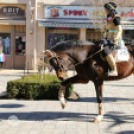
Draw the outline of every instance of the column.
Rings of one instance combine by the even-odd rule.
[[[81,41],[86,41],[86,29],[85,28],[81,28],[80,31],[80,36],[79,36]]]

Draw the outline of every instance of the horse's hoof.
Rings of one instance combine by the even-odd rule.
[[[66,106],[66,103],[62,104],[64,103],[61,104],[63,110]]]
[[[101,121],[103,117],[102,115],[97,115],[97,117],[95,118],[93,122],[95,123],[100,122],[101,122]]]
[[[96,119],[95,118],[93,122],[96,123],[101,122],[101,120]]]

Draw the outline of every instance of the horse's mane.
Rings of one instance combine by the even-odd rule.
[[[73,40],[69,40],[65,41],[62,41],[53,46],[50,50],[55,51],[55,52],[58,51],[62,51],[76,47],[82,47],[82,45],[94,45],[94,43],[92,42],[87,41]]]

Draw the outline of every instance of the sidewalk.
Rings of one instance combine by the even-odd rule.
[[[36,100],[4,100],[4,99],[0,101],[0,134],[116,134],[134,134],[134,74],[126,79],[119,81],[105,82],[104,89],[104,106],[105,112],[103,121],[99,123],[94,123],[92,122],[94,118],[97,114],[97,109],[96,96],[94,86],[92,82],[83,85],[81,84],[77,84],[73,87],[75,91],[80,94],[81,98],[79,101],[68,101],[66,108],[62,111],[59,101],[43,100],[38,101]],[[24,74],[20,71],[7,71],[6,74],[3,70],[0,74],[1,77],[0,82],[0,91],[3,90],[4,92],[4,85],[2,83],[12,79],[20,78]]]

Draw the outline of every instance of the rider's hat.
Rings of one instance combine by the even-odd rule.
[[[113,2],[109,2],[107,3],[103,6],[109,10],[116,10],[114,9],[118,6]]]

